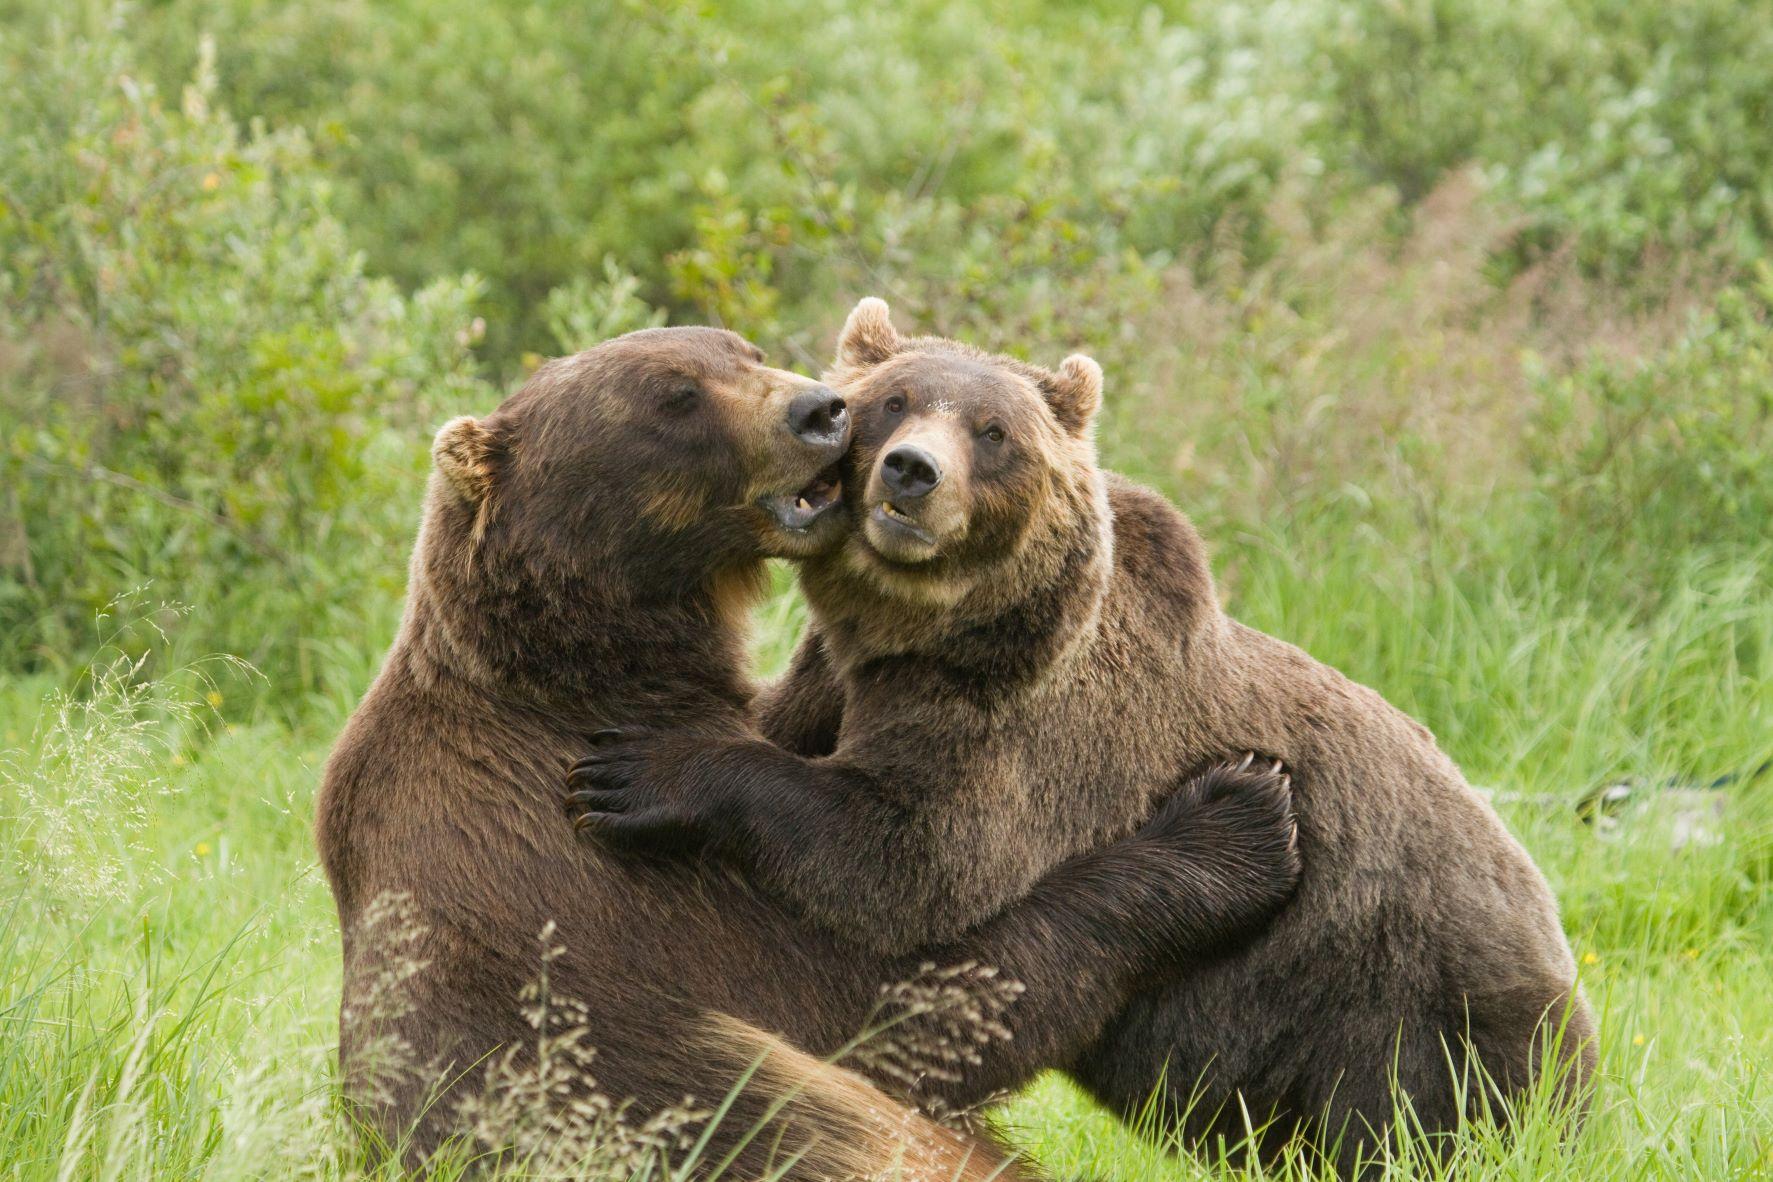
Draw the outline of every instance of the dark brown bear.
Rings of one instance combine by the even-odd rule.
[[[599,1085],[641,1119],[691,1095],[711,1105],[759,1055],[766,1063],[707,1148],[706,1163],[737,1153],[736,1178],[763,1177],[770,1154],[801,1155],[787,1177],[985,1178],[1004,1164],[997,1148],[921,1120],[854,1074],[819,1062],[861,1030],[884,984],[914,976],[920,962],[985,962],[1027,985],[1002,1018],[1014,1037],[983,1046],[967,1075],[927,1085],[958,1108],[1076,1055],[1143,986],[1177,962],[1255,927],[1279,906],[1297,874],[1282,778],[1227,770],[1191,782],[1137,835],[1057,870],[1016,909],[948,947],[929,940],[911,956],[883,956],[807,926],[726,868],[618,859],[577,838],[561,807],[560,776],[602,728],[640,720],[735,735],[747,726],[753,689],[743,674],[744,626],[766,554],[807,555],[845,536],[834,469],[850,438],[842,400],[822,385],[764,365],[756,348],[727,331],[670,328],[633,334],[547,366],[485,420],[458,419],[441,430],[400,636],[329,760],[318,808],[318,843],[340,914],[345,955],[340,1054],[348,1085],[377,1132],[416,1162],[460,1128],[459,1100],[483,1088],[484,1062],[533,1053],[538,1038],[519,1009],[519,992],[538,975],[540,934],[564,951],[547,966],[553,994],[583,1002]],[[817,731],[830,702],[780,709],[785,728]],[[398,940],[378,920],[392,899],[404,900],[417,931]],[[745,1143],[771,1097],[788,1102],[779,1126]],[[426,1071],[387,1072],[389,1047]]]
[[[606,744],[574,772],[591,823],[612,842],[653,842],[660,809],[670,813],[673,840],[708,840],[814,922],[887,953],[961,930],[1022,897],[1052,865],[1131,831],[1170,782],[1244,750],[1272,753],[1292,768],[1305,868],[1299,895],[1265,935],[1140,998],[1071,1069],[1096,1096],[1122,1112],[1139,1109],[1161,1078],[1188,1137],[1242,1139],[1246,1119],[1276,1118],[1259,1141],[1266,1152],[1303,1125],[1347,1170],[1391,1120],[1393,1069],[1425,1129],[1447,1130],[1485,1097],[1474,1081],[1459,1101],[1467,1045],[1505,1095],[1514,1095],[1540,1071],[1546,1032],[1567,1023],[1561,1044],[1577,1084],[1593,1064],[1592,1027],[1551,893],[1530,859],[1420,725],[1304,652],[1232,621],[1219,608],[1201,541],[1187,519],[1156,494],[1098,471],[1090,438],[1102,377],[1089,358],[1071,357],[1055,373],[937,338],[900,339],[879,300],[865,300],[848,320],[832,379],[857,419],[846,490],[858,523],[845,547],[802,564],[802,583],[816,619],[778,700],[842,699],[841,736],[830,758],[806,759],[759,740],[640,732]]]

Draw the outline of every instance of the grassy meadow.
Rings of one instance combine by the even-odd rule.
[[[1537,1109],[1509,1142],[1474,1129],[1445,1166],[1403,1147],[1388,1177],[1583,1180],[1773,1178],[1773,88],[1773,12],[1753,2],[1208,0],[1163,4],[913,3],[877,11],[820,0],[725,5],[201,0],[0,4],[0,614],[0,1179],[345,1178],[393,1175],[365,1160],[336,1099],[338,932],[309,831],[325,753],[394,635],[432,430],[452,414],[489,410],[540,359],[649,323],[724,323],[813,373],[857,296],[884,295],[902,328],[948,333],[1049,363],[1082,348],[1108,371],[1104,459],[1173,496],[1203,527],[1230,610],[1371,685],[1430,726],[1540,862],[1556,890],[1603,1033],[1595,1115],[1572,1143]],[[1001,1120],[1058,1177],[1191,1179],[1228,1172],[1137,1138],[1054,1075],[1011,1101]],[[784,568],[755,628],[759,671],[780,669],[803,617]]]

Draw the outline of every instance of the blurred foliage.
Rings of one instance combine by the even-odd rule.
[[[1554,505],[1546,548],[1554,550],[1580,536],[1587,561],[1622,568],[1620,582],[1653,592],[1663,585],[1670,568],[1694,551],[1752,545],[1767,538],[1773,518],[1773,312],[1773,268],[1762,261],[1754,284],[1728,290],[1672,345],[1636,365],[1601,360],[1544,384],[1534,434],[1531,463]]]
[[[132,72],[120,38],[67,40],[9,60],[20,99],[0,110],[0,139],[8,144],[0,222],[0,369],[6,417],[0,622],[16,660],[34,664],[89,645],[90,621],[123,591],[152,581],[157,595],[188,605],[206,646],[243,655],[285,686],[305,683],[304,642],[356,616],[366,584],[388,585],[411,520],[421,457],[391,437],[422,434],[443,408],[486,393],[468,363],[476,282],[446,278],[404,295],[391,280],[370,278],[327,205],[328,182],[300,131],[243,133],[210,105],[215,85],[207,57],[175,106]]]
[[[1521,217],[1510,265],[1573,240],[1588,263],[1626,279],[1647,251],[1717,250],[1738,261],[1759,255],[1773,226],[1773,101],[1764,68],[1773,51],[1773,9],[1737,0],[1647,6],[1628,0],[1533,0],[1500,6],[1476,0],[1209,0],[1186,4],[1036,4],[1032,0],[857,6],[826,0],[577,4],[561,0],[478,6],[439,0],[330,0],[301,6],[250,0],[164,0],[131,17],[146,69],[169,88],[190,76],[198,31],[216,37],[224,105],[287,126],[309,127],[339,182],[338,211],[376,270],[411,286],[468,269],[489,278],[493,357],[549,347],[537,311],[549,291],[613,259],[645,281],[642,297],[682,315],[724,319],[760,334],[803,321],[804,301],[829,299],[831,262],[849,284],[901,281],[901,271],[931,272],[965,303],[1030,270],[1059,275],[1096,260],[1165,260],[1221,235],[1262,256],[1276,247],[1263,211],[1280,178],[1307,177],[1315,216],[1333,216],[1345,196],[1376,183],[1413,205],[1451,169],[1474,163]]]
[[[1769,509],[1766,245],[1773,234],[1773,8],[1735,0],[1648,7],[1619,0],[1394,0],[1058,4],[1013,0],[855,7],[832,0],[467,4],[452,0],[0,1],[0,62],[12,97],[0,120],[0,408],[7,420],[0,501],[0,625],[10,665],[55,666],[98,606],[138,583],[195,608],[180,629],[197,651],[235,651],[264,667],[277,691],[330,691],[323,665],[360,671],[353,649],[392,620],[431,427],[451,411],[488,408],[536,359],[651,323],[718,321],[754,337],[785,363],[816,370],[856,296],[885,295],[905,328],[954,334],[1048,362],[1083,347],[1109,367],[1105,456],[1176,496],[1226,542],[1229,585],[1243,545],[1274,546],[1300,564],[1334,561],[1349,536],[1380,538],[1372,578],[1499,570],[1578,579],[1594,597],[1642,606],[1675,584],[1692,551],[1753,552]]]

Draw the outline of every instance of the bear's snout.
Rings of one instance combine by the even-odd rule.
[[[914,444],[901,444],[890,451],[883,457],[881,468],[882,481],[895,500],[911,500],[924,496],[941,483],[944,473],[939,460],[927,450]]]
[[[846,403],[836,392],[823,385],[817,385],[798,393],[790,400],[786,413],[788,429],[798,438],[807,443],[819,446],[847,443],[849,417]]]

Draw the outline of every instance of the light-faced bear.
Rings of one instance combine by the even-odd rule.
[[[1448,1130],[1485,1100],[1486,1089],[1463,1079],[1468,1049],[1506,1097],[1539,1075],[1548,1034],[1558,1033],[1571,1094],[1579,1094],[1593,1064],[1593,1029],[1551,892],[1530,859],[1420,724],[1298,649],[1233,621],[1219,607],[1201,538],[1161,496],[1097,469],[1090,429],[1102,393],[1100,368],[1079,356],[1050,371],[944,339],[898,337],[880,300],[865,300],[849,317],[830,379],[857,424],[843,487],[855,521],[846,544],[800,567],[814,622],[774,703],[842,700],[833,751],[812,759],[760,740],[653,729],[614,736],[572,773],[593,825],[611,843],[709,845],[818,925],[891,954],[939,932],[952,936],[1023,897],[1050,867],[1133,831],[1172,782],[1247,750],[1280,758],[1291,769],[1305,870],[1298,895],[1265,933],[1141,996],[1069,1067],[1096,1096],[1123,1113],[1139,1110],[1162,1078],[1169,1112],[1191,1140],[1243,1140],[1247,1118],[1267,1127],[1254,1147],[1266,1154],[1297,1130],[1313,1136],[1347,1170],[1383,1136],[1393,1114],[1393,1073],[1426,1130]]]
[[[745,624],[767,555],[810,556],[846,535],[836,466],[851,436],[843,399],[824,385],[765,365],[759,350],[730,332],[687,328],[641,331],[545,366],[489,416],[454,420],[439,433],[402,626],[383,668],[330,756],[318,805],[317,840],[341,919],[344,965],[340,1055],[348,1089],[374,1131],[416,1164],[462,1128],[461,1098],[483,1087],[486,1062],[524,1063],[538,1046],[519,993],[539,975],[542,933],[559,952],[547,963],[551,993],[581,1003],[599,1087],[639,1121],[691,1097],[711,1107],[760,1056],[764,1063],[703,1154],[705,1164],[734,1155],[731,1177],[766,1177],[772,1160],[791,1178],[986,1178],[1005,1164],[996,1146],[925,1120],[851,1071],[822,1063],[862,1029],[886,984],[914,976],[923,962],[989,964],[1027,987],[1000,1018],[1011,1037],[977,1047],[977,1062],[926,1085],[960,1108],[1077,1054],[1158,975],[1259,925],[1285,898],[1298,872],[1283,778],[1229,768],[1187,783],[1151,823],[1121,843],[1057,868],[1016,908],[959,938],[934,938],[886,955],[804,923],[729,866],[650,862],[612,855],[576,835],[561,798],[560,776],[605,728],[639,721],[736,736],[750,725],[754,687],[744,674]],[[377,921],[400,899],[414,929],[397,941]],[[745,1140],[776,1101],[774,1127]],[[412,1071],[379,1061],[392,1046]],[[802,727],[831,704],[797,712]]]

